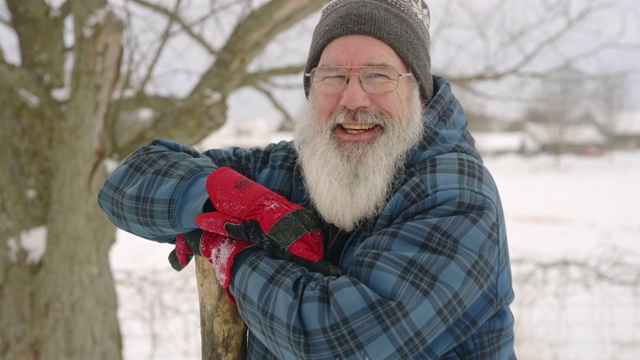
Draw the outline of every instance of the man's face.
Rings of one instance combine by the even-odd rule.
[[[341,93],[328,95],[312,91],[309,100],[303,107],[296,122],[295,131],[295,143],[307,188],[315,207],[324,219],[344,230],[351,231],[362,221],[378,214],[384,206],[409,149],[421,139],[423,129],[422,118],[422,107],[418,87],[408,78],[401,78],[397,90],[383,94],[370,94],[365,92],[357,76],[352,76]],[[400,73],[407,72],[407,68],[393,50],[381,41],[366,36],[345,36],[329,44],[323,53],[320,64],[324,66],[366,66],[379,65],[394,66]],[[348,71],[358,72],[358,67]]]
[[[316,105],[317,116],[321,125],[335,126],[332,131],[337,140],[347,143],[372,142],[380,132],[385,130],[378,124],[360,124],[356,127],[352,126],[357,122],[353,119],[345,119],[343,124],[328,124],[332,116],[343,111],[363,111],[385,115],[391,119],[398,119],[402,109],[406,108],[409,94],[412,86],[410,77],[400,77],[397,90],[382,94],[370,94],[365,91],[357,76],[350,76],[349,81],[341,93],[333,94],[325,94],[317,92],[312,89],[311,96]],[[324,50],[319,61],[319,66],[343,66],[353,73],[357,73],[361,69],[349,67],[380,65],[389,66],[395,69],[400,73],[408,73],[408,68],[397,54],[389,45],[375,38],[362,35],[347,35],[339,38],[330,43]]]

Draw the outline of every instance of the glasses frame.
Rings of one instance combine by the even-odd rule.
[[[384,94],[392,92],[398,88],[400,80],[403,77],[413,76],[413,73],[401,73],[396,69],[394,67],[382,65],[378,66],[373,66],[369,65],[367,66],[319,66],[304,74],[304,76],[310,78],[311,85],[315,88],[314,79],[314,75],[317,69],[330,68],[343,69],[346,74],[344,81],[340,90],[336,92],[325,92],[319,91],[319,93],[330,95],[339,94],[343,92],[351,77],[351,76],[358,75],[360,83],[364,91],[370,94]],[[362,78],[362,69],[376,69],[374,68],[388,69],[393,70],[398,76],[394,88],[388,91],[380,92],[372,92],[368,90]],[[360,72],[351,72],[347,69],[360,69]]]

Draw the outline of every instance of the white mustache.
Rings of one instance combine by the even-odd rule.
[[[329,129],[333,129],[337,126],[346,123],[352,123],[373,124],[378,125],[384,128],[388,125],[391,120],[385,115],[378,113],[374,113],[362,110],[350,110],[346,109],[338,113],[334,114],[329,118],[328,125]]]

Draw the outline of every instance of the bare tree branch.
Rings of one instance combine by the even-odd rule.
[[[292,122],[293,117],[291,115],[288,111],[278,100],[273,94],[270,90],[260,85],[257,85],[253,87],[263,94],[270,102],[283,116],[285,122]]]
[[[254,86],[262,82],[265,82],[274,77],[281,76],[293,75],[302,73],[305,69],[305,65],[299,65],[295,66],[290,66],[279,68],[273,68],[261,71],[256,72],[246,75],[241,84],[241,86]]]
[[[528,258],[522,258],[512,259],[512,265],[520,270],[516,275],[517,282],[524,284],[535,283],[536,279],[544,278],[549,273],[557,273],[564,277],[565,282],[582,285],[588,287],[598,283],[606,283],[623,287],[634,288],[640,288],[640,267],[637,262],[619,254],[611,254],[585,259],[577,259],[565,258],[553,260],[539,260]]]
[[[434,33],[444,36],[447,31],[460,30],[472,34],[482,45],[475,51],[482,51],[482,55],[477,57],[470,69],[465,72],[455,67],[445,68],[444,76],[452,82],[467,88],[472,88],[480,82],[496,81],[508,78],[533,79],[544,79],[566,71],[573,72],[578,71],[579,65],[588,59],[592,59],[612,48],[634,48],[634,43],[623,43],[609,35],[603,40],[604,35],[596,32],[589,34],[591,24],[597,21],[598,16],[611,13],[617,4],[611,1],[590,1],[577,5],[572,2],[563,2],[551,1],[530,3],[532,17],[521,23],[513,24],[513,11],[507,11],[507,6],[515,6],[507,1],[496,2],[494,7],[480,11],[476,8],[466,8],[459,4],[457,9],[463,11],[470,20],[466,25],[452,20],[434,29]],[[460,53],[468,53],[467,41],[453,41],[447,46],[459,46],[459,51],[450,51],[451,59],[447,64],[459,63]],[[594,40],[583,48],[574,47],[568,37],[588,34]],[[502,29],[503,39],[496,42],[495,27]],[[445,11],[453,11],[448,2]],[[486,90],[477,92],[486,94]]]
[[[180,17],[177,12],[168,10],[164,7],[150,2],[145,0],[129,0],[139,5],[143,6],[152,10],[167,17],[168,20],[177,24],[195,41],[205,49],[211,54],[216,54],[216,50],[201,36],[193,31],[193,28]]]
[[[170,132],[175,141],[195,144],[224,123],[226,112],[226,98],[235,90],[246,85],[245,79],[248,75],[247,68],[258,55],[260,55],[269,42],[279,34],[323,6],[325,2],[314,0],[273,0],[257,8],[240,21],[233,31],[211,66],[202,76],[189,95],[167,110],[157,114],[146,129],[126,145],[116,151],[121,154],[129,153],[143,144]],[[287,73],[295,69],[291,68],[287,70],[275,69],[272,74]],[[254,81],[261,77],[261,73],[266,74],[269,70],[254,74]],[[137,2],[142,0],[132,0]]]
[[[209,87],[214,83],[219,83],[219,91],[224,94],[228,94],[242,84],[242,79],[246,74],[246,68],[263,50],[270,41],[283,31],[323,6],[323,2],[315,0],[301,0],[293,2],[286,0],[273,0],[252,12],[236,27],[226,43],[214,65],[202,76],[201,80],[194,90],[195,93]],[[220,71],[223,67],[227,72],[224,84],[216,80],[221,77]]]
[[[154,56],[153,57],[145,75],[139,86],[139,90],[143,91],[146,85],[149,81],[158,61],[163,50],[169,38],[170,32],[175,20],[174,21],[175,17],[169,17],[167,23],[166,27],[161,37]],[[177,14],[179,8],[182,0],[177,0],[174,8],[172,12],[173,14]]]
[[[582,22],[591,14],[593,9],[589,7],[585,7],[575,16],[567,17],[565,26],[546,37],[536,45],[530,48],[530,49],[522,58],[503,73],[513,73],[517,69],[525,68],[529,65],[542,54],[543,54],[545,49],[557,46],[559,40],[564,37],[574,29],[576,25]],[[574,59],[580,58],[577,54]]]

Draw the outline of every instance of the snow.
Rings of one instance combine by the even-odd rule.
[[[37,96],[25,89],[21,88],[18,91],[19,96],[27,103],[29,107],[34,108],[38,107],[40,104],[40,100]]]
[[[142,122],[149,122],[153,117],[155,113],[153,109],[151,108],[141,108],[137,110],[137,119]]]
[[[71,95],[71,89],[68,85],[63,87],[53,88],[51,91],[51,97],[60,102],[64,102],[69,100]]]
[[[14,262],[17,261],[18,254],[20,250],[24,250],[26,253],[26,260],[27,264],[32,265],[38,264],[46,251],[47,241],[47,230],[45,226],[41,226],[21,232],[18,239],[11,237],[7,241],[10,251],[9,256],[10,260]]]
[[[219,92],[208,88],[204,90],[206,95],[207,95],[207,98],[204,104],[210,106],[218,102],[222,99],[222,94]]]
[[[637,295],[640,257],[640,246],[637,241],[640,235],[640,193],[636,190],[640,180],[640,152],[628,153],[614,153],[599,157],[564,156],[560,158],[541,156],[528,159],[515,156],[487,159],[487,165],[497,180],[505,210],[513,268],[514,282],[517,297],[513,307],[517,321],[518,349],[525,359],[634,359],[640,354],[640,299]],[[631,281],[632,286],[615,285],[615,281]],[[537,264],[533,272],[528,272],[530,264]]]
[[[116,161],[111,159],[104,159],[102,163],[106,170],[108,174],[111,174],[117,167],[119,163],[119,162]]]
[[[228,260],[231,255],[236,249],[235,241],[230,240],[225,238],[222,242],[219,247],[212,249],[213,250],[208,260],[214,265],[216,275],[220,283],[224,284],[228,281],[226,269],[228,264]]]
[[[516,317],[516,350],[520,359],[636,359],[640,353],[640,297],[638,293],[640,273],[640,192],[636,189],[640,181],[640,151],[611,153],[599,157],[551,156],[524,157],[513,155],[486,158],[485,162],[494,176],[500,190],[505,212],[516,295],[513,310]],[[110,254],[120,301],[119,315],[123,334],[125,359],[199,359],[200,349],[197,291],[193,265],[179,273],[171,269],[167,257],[173,246],[153,243],[119,231],[117,241]],[[215,141],[226,144],[224,136]],[[236,144],[251,141],[234,139]]]
[[[23,232],[23,235],[21,237],[21,247],[27,251],[27,258],[26,262],[31,265],[39,263],[41,258],[45,254],[46,250],[47,243],[46,238],[46,227],[40,227],[32,229],[28,232]]]
[[[104,7],[96,10],[86,18],[84,26],[82,30],[83,36],[86,39],[90,38],[93,34],[96,26],[104,22],[105,18],[109,12],[109,7]]]
[[[118,230],[117,240],[110,253],[110,259],[116,282],[118,301],[118,314],[123,340],[123,355],[126,360],[200,359],[199,311],[195,267],[192,263],[180,272],[173,270],[168,261],[168,255],[173,249],[172,245],[152,243],[149,241]]]
[[[37,194],[37,191],[34,189],[33,189],[30,188],[25,191],[25,194],[28,200],[32,200],[36,198]]]

